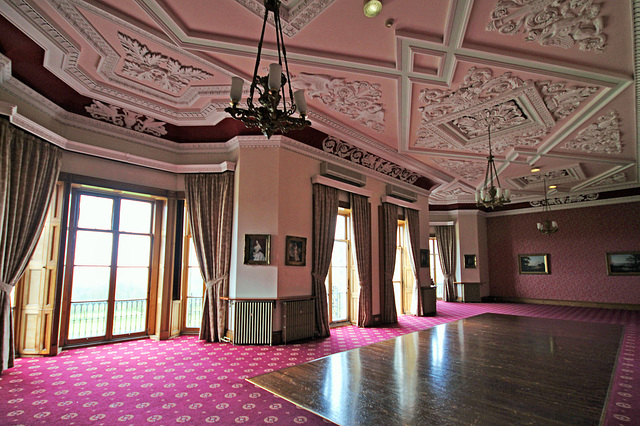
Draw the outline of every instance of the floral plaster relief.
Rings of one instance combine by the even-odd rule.
[[[138,132],[147,133],[159,137],[165,135],[167,132],[164,126],[166,123],[112,105],[108,105],[97,100],[93,100],[93,104],[84,108],[95,119],[106,121],[118,126],[127,128]]]
[[[612,110],[607,114],[600,117],[593,123],[578,133],[578,137],[568,142],[562,146],[563,149],[584,151],[588,153],[609,154],[619,154],[622,150],[619,114]]]

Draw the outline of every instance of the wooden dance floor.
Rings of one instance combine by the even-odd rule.
[[[249,379],[252,383],[339,425],[495,424],[597,424],[601,422],[623,332],[623,326],[496,314],[483,314],[337,354]]]

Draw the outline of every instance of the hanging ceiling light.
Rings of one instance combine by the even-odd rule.
[[[476,192],[475,197],[477,206],[480,207],[491,208],[500,207],[510,202],[510,189],[503,189],[500,184],[491,148],[491,123],[487,120],[488,128],[488,136],[489,152],[487,168],[483,185],[481,189]],[[494,179],[496,183],[494,187]]]
[[[544,188],[543,215],[545,216],[543,221],[537,223],[537,228],[540,232],[544,234],[549,235],[558,231],[558,225],[556,221],[552,221],[549,219],[550,211],[550,205],[547,196],[547,192],[546,179],[543,178]]]
[[[380,0],[364,0],[364,7],[363,9],[365,16],[370,17],[374,17],[378,15],[382,10],[382,4]]]
[[[243,81],[240,77],[233,77],[230,92],[231,106],[224,109],[233,117],[241,121],[249,128],[259,128],[268,139],[276,132],[286,133],[292,130],[299,130],[312,124],[306,119],[307,107],[303,90],[292,91],[280,16],[279,12],[280,0],[264,0],[265,11],[261,36],[259,41],[255,66],[246,109],[237,107],[242,95]],[[269,74],[263,77],[258,75],[262,48],[269,12],[273,12],[278,54],[278,63],[272,63],[269,67]],[[255,106],[253,102],[256,89],[258,93],[258,99],[260,106]],[[299,117],[292,116],[297,110]]]

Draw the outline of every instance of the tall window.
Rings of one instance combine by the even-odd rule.
[[[120,196],[84,192],[75,189],[72,194],[72,213],[69,231],[69,249],[65,277],[70,293],[65,305],[67,332],[67,342],[91,340],[109,340],[127,335],[142,334],[146,331],[148,299],[153,238],[153,222],[154,202]]]
[[[436,296],[441,299],[443,295],[444,275],[442,271],[440,262],[437,242],[435,237],[429,237],[430,263],[430,273],[431,277],[436,285]]]
[[[351,312],[349,300],[351,290],[350,281],[350,277],[355,266],[352,259],[351,248],[351,228],[350,211],[345,209],[340,209],[338,214],[331,266],[327,277],[326,284],[330,318],[330,322],[336,323],[351,320]]]
[[[398,314],[405,314],[410,312],[411,305],[413,294],[413,288],[415,281],[415,277],[412,269],[407,234],[406,221],[399,219],[397,228],[396,253],[396,259],[393,276],[394,296],[396,304],[396,310]]]
[[[183,283],[186,282],[186,301],[185,324],[185,328],[199,328],[201,325],[203,306],[204,284],[198,261],[196,254],[190,227],[188,221],[186,221],[185,228],[184,247],[188,249],[188,253],[184,256]]]

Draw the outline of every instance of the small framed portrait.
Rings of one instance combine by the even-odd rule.
[[[259,265],[270,265],[270,235],[260,234],[245,234],[244,264]]]
[[[607,271],[608,275],[640,275],[640,251],[631,251],[629,252],[618,252],[606,253],[607,267]]]
[[[306,266],[306,238],[302,237],[286,236],[286,242],[285,265],[296,266]]]
[[[476,259],[476,255],[474,254],[465,254],[464,257],[464,268],[467,269],[476,269],[476,264],[477,266]]]
[[[423,268],[427,268],[431,265],[428,264],[430,263],[429,258],[429,250],[427,249],[420,249],[420,267]]]
[[[548,254],[518,254],[519,274],[549,274]]]

